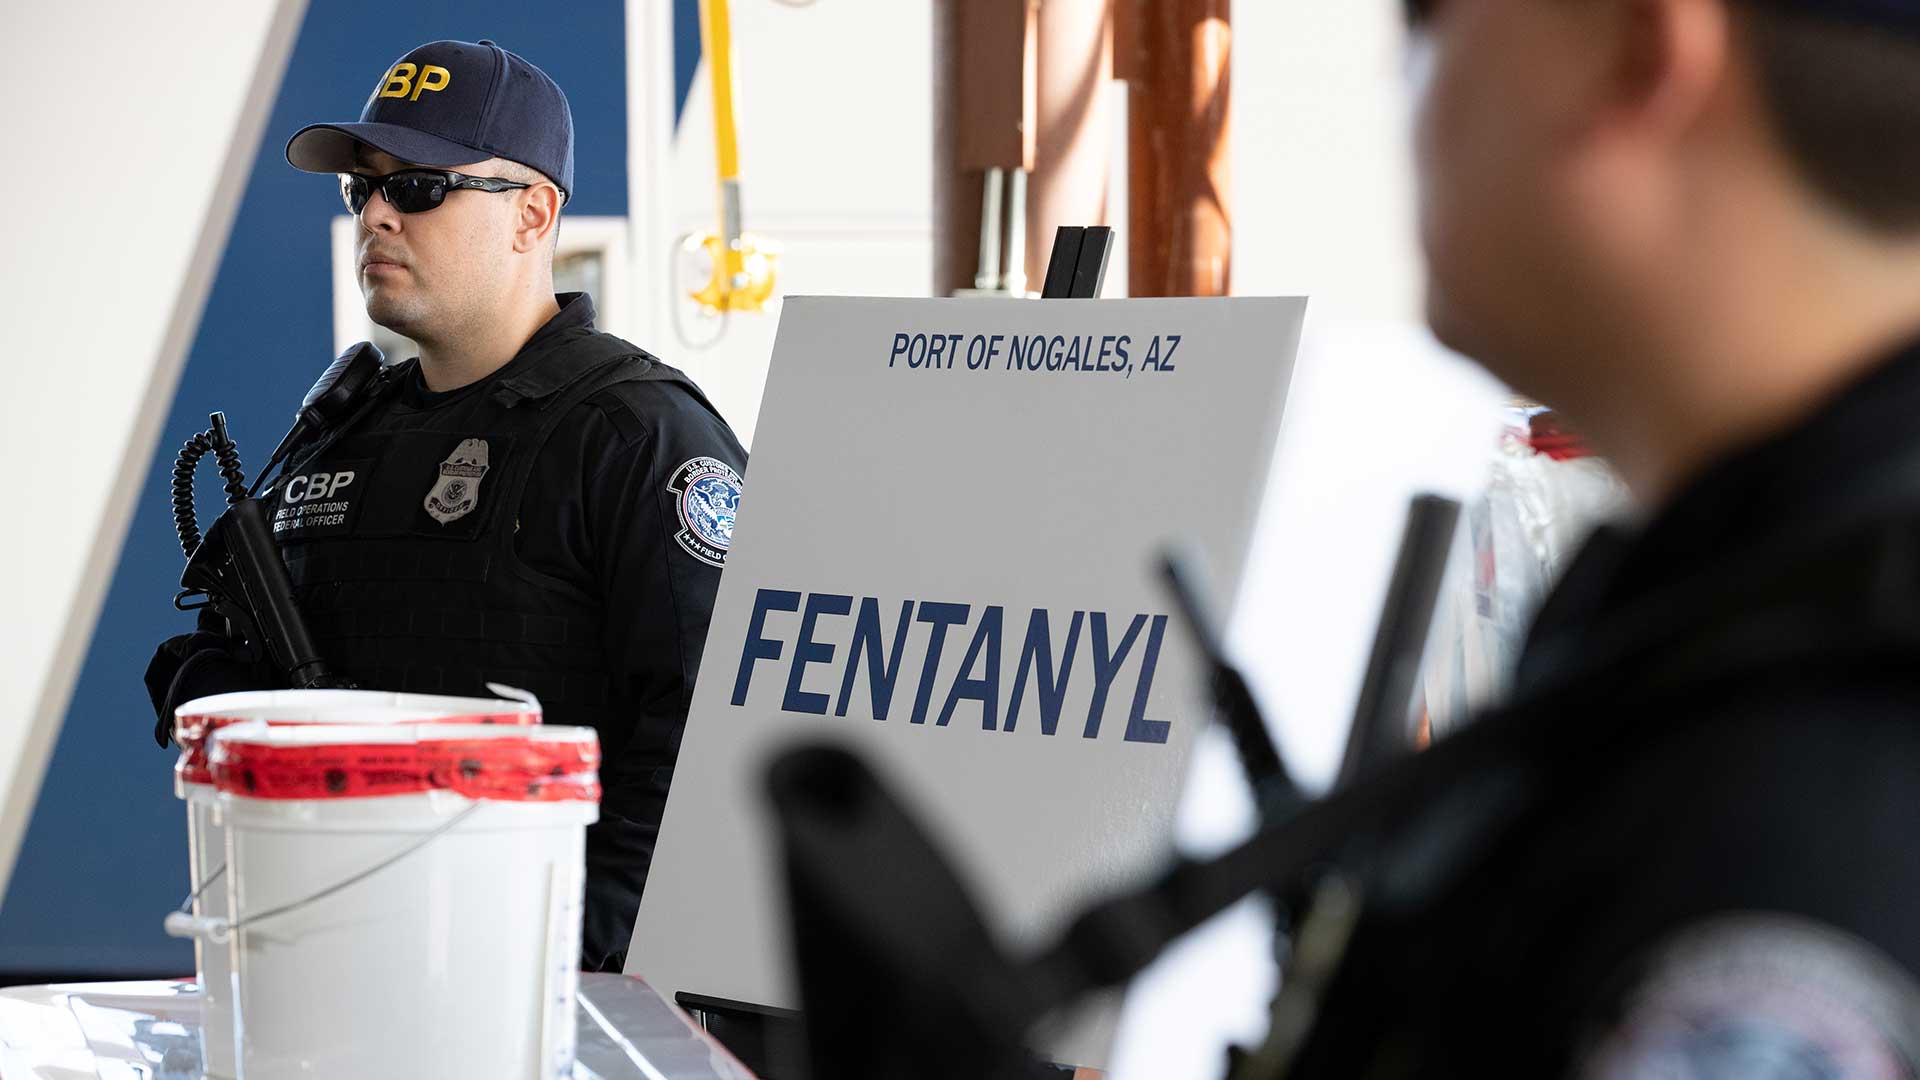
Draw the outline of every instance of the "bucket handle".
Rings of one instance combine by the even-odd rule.
[[[500,698],[517,701],[530,705],[536,710],[544,711],[539,699],[532,692],[519,688],[496,682],[487,682],[484,687]]]
[[[225,875],[227,867],[224,862],[185,898],[177,910],[168,914],[163,923],[164,930],[169,936],[179,938],[203,938],[213,944],[224,944],[227,939],[227,920],[213,917],[194,916],[191,912],[192,904]]]
[[[216,945],[225,944],[234,932],[268,919],[293,912],[333,895],[395,864],[453,829],[481,808],[484,803],[476,801],[413,843],[370,867],[301,899],[237,920],[213,916],[196,916],[191,913],[191,904],[223,875],[228,867],[224,864],[196,888],[179,909],[169,913],[163,921],[163,929],[170,936],[178,938],[199,938]]]

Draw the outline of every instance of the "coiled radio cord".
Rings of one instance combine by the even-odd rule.
[[[200,460],[210,451],[215,455],[217,468],[222,480],[228,506],[232,506],[248,495],[241,460],[236,443],[229,437],[224,412],[215,412],[210,415],[211,428],[188,439],[178,454],[172,473],[171,497],[174,522],[183,553],[190,560],[202,542],[194,505],[194,476]]]

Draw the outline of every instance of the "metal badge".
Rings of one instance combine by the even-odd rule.
[[[424,506],[429,515],[443,526],[469,514],[476,506],[480,482],[488,470],[488,444],[484,439],[470,438],[462,441],[440,466],[438,479],[424,500]]]

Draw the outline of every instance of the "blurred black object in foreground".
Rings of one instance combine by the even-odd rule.
[[[1019,1037],[1043,1005],[991,938],[967,890],[924,833],[859,760],[837,748],[811,747],[784,754],[772,767],[768,780],[784,843],[793,937],[812,1077],[925,1077],[931,1080],[1052,1077],[1055,1072],[1030,1060]]]
[[[1449,500],[1423,495],[1411,505],[1335,796],[1316,805],[1299,793],[1240,673],[1224,655],[1219,626],[1193,558],[1172,550],[1160,568],[1194,636],[1222,724],[1231,735],[1260,808],[1263,831],[1237,849],[1207,864],[1177,860],[1158,882],[1088,909],[1054,947],[1023,963],[1000,950],[958,875],[901,803],[849,751],[821,745],[795,750],[775,761],[768,787],[781,831],[811,1075],[816,1079],[917,1076],[1019,1080],[1054,1074],[1028,1054],[1028,1032],[1042,1018],[1095,990],[1124,984],[1181,936],[1251,893],[1264,891],[1278,903],[1312,895],[1338,864],[1340,888],[1356,904],[1380,868],[1390,868],[1388,896],[1438,885],[1527,789],[1523,783],[1453,785],[1452,769],[1427,770],[1418,784],[1399,781],[1414,681],[1460,506]],[[1295,996],[1277,1005],[1311,1015],[1313,1004]],[[1378,773],[1383,782],[1355,790],[1353,782]],[[1381,833],[1386,823],[1411,825],[1395,837]]]
[[[817,746],[791,751],[773,766],[770,785],[785,848],[793,938],[814,1080],[919,1076],[945,1080],[1024,1080],[1053,1074],[1034,1065],[1026,1049],[1028,1031],[1048,1014],[1094,990],[1124,984],[1176,939],[1256,890],[1286,896],[1339,860],[1353,881],[1386,884],[1378,890],[1389,904],[1414,904],[1443,885],[1499,822],[1509,821],[1535,789],[1526,775],[1464,740],[1444,767],[1431,767],[1438,752],[1389,764],[1377,779],[1311,804],[1285,826],[1268,828],[1229,853],[1207,862],[1179,861],[1153,885],[1089,908],[1053,947],[1022,963],[998,948],[965,887],[908,812],[857,758],[843,749]]]

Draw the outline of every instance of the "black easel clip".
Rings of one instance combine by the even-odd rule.
[[[1042,299],[1065,298],[1098,299],[1103,285],[1106,269],[1113,245],[1113,229],[1107,226],[1062,226],[1057,229],[1042,292]]]

